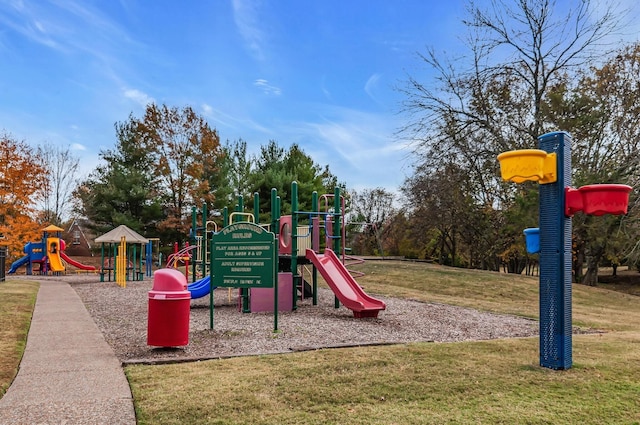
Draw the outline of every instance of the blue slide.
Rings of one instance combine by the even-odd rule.
[[[211,290],[216,288],[211,288],[210,275],[209,275],[199,280],[188,285],[187,289],[191,292],[191,298],[194,299],[203,297],[209,294]]]
[[[29,263],[29,256],[27,255],[12,263],[10,270],[9,269],[8,274],[12,274],[16,272],[18,268]]]

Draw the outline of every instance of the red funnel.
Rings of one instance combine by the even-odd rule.
[[[589,215],[600,216],[606,214],[622,215],[627,213],[629,197],[632,187],[626,185],[616,184],[595,184],[580,187],[579,190],[582,195],[583,212]]]

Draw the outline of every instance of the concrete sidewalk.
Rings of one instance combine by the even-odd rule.
[[[113,424],[134,425],[136,421],[131,392],[120,362],[93,321],[79,297],[67,282],[41,281],[25,352],[16,378],[0,402],[0,424],[68,424]]]

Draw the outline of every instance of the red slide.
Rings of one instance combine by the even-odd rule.
[[[76,261],[67,256],[64,252],[60,252],[60,255],[62,259],[66,262],[79,269],[84,270],[96,270],[95,266],[87,265],[83,264]]]
[[[366,294],[345,267],[333,251],[327,248],[324,255],[319,255],[310,249],[306,249],[306,258],[312,261],[341,303],[346,307],[352,310],[355,318],[372,317],[377,317],[380,310],[384,310],[386,307],[385,303]]]

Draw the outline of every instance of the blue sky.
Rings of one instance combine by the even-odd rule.
[[[81,159],[83,173],[91,171],[99,162],[98,151],[113,148],[115,140],[114,122],[126,121],[130,114],[140,118],[148,101],[177,107],[190,106],[218,130],[222,141],[244,139],[252,153],[273,139],[285,148],[296,142],[320,165],[328,164],[332,172],[351,189],[383,187],[395,192],[410,171],[410,151],[393,136],[404,122],[399,112],[402,95],[395,89],[408,75],[429,77],[416,54],[430,48],[450,52],[460,48],[465,1],[391,0],[206,0],[0,0],[0,129],[33,145],[48,142],[71,148]]]

